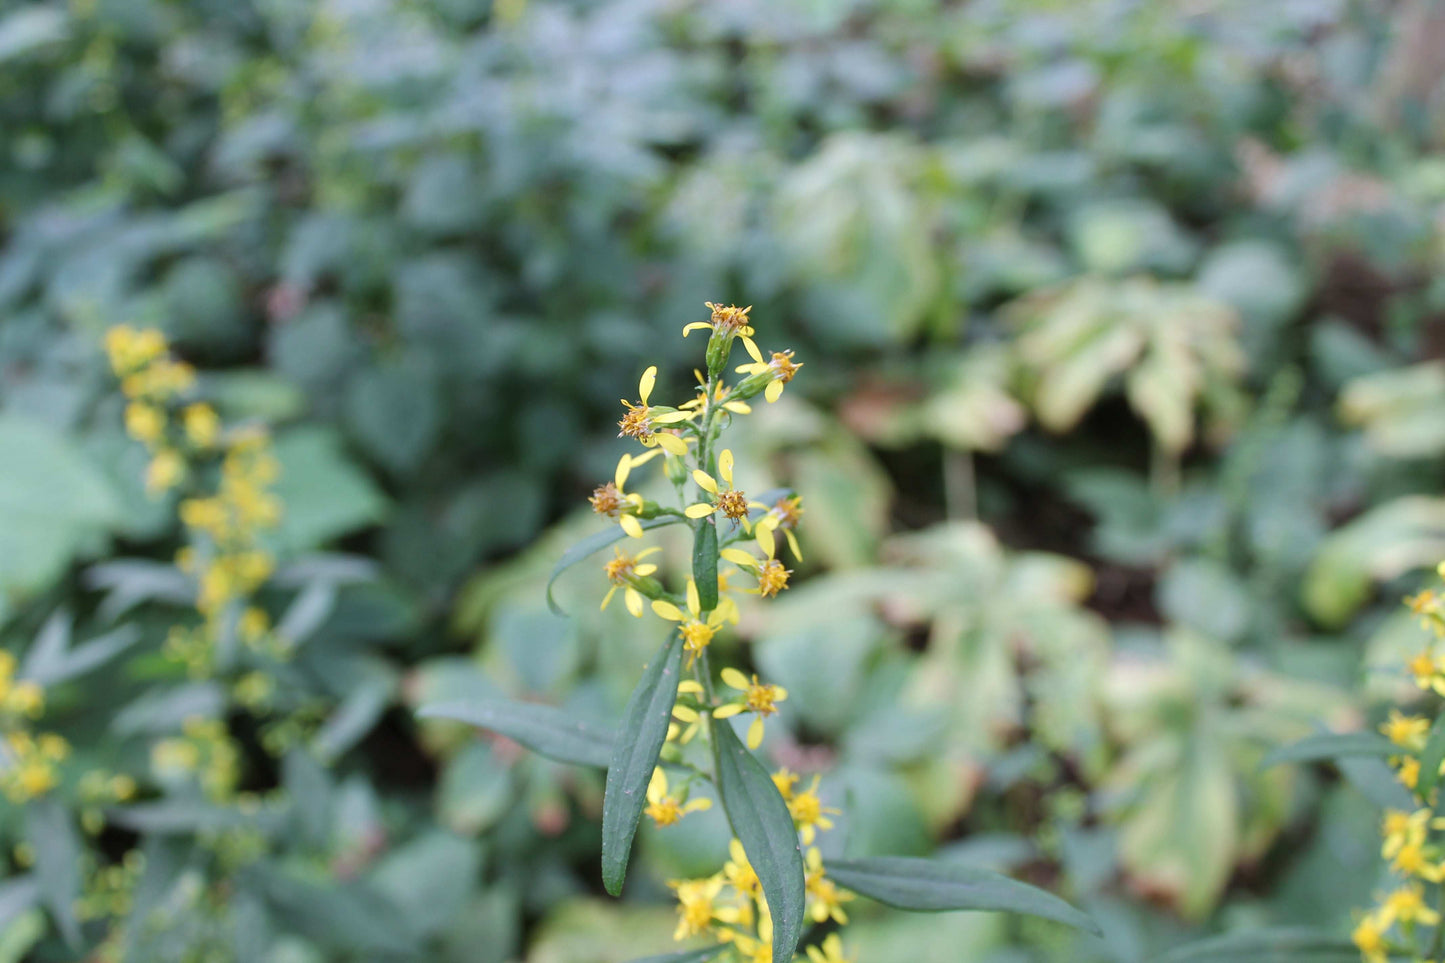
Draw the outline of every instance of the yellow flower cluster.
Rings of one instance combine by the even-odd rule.
[[[43,689],[33,681],[15,680],[16,661],[11,652],[0,650],[0,733],[4,734],[0,748],[0,789],[12,803],[20,803],[44,795],[59,784],[58,764],[68,757],[71,747],[59,734],[49,733],[33,734],[27,727],[29,722],[39,718],[44,712],[45,700]]]
[[[223,720],[194,717],[183,722],[182,736],[159,740],[151,748],[151,768],[162,782],[188,781],[194,777],[208,797],[219,801],[229,799],[234,793],[238,778],[239,754]]]
[[[167,652],[199,677],[208,674],[215,642],[223,630],[233,628],[242,641],[256,648],[270,639],[270,621],[264,610],[245,604],[273,573],[274,560],[262,546],[262,534],[280,523],[281,503],[271,491],[281,469],[271,449],[269,434],[255,426],[224,431],[218,413],[207,403],[184,400],[196,384],[194,369],[171,358],[165,337],[155,329],[138,330],[122,324],[108,331],[105,348],[128,401],[125,419],[127,432],[147,447],[153,457],[147,472],[147,487],[156,492],[169,490],[188,478],[211,477],[201,469],[216,464],[215,482],[181,501],[178,512],[190,542],[176,554],[176,565],[196,583],[196,607],[205,622],[198,629],[174,629],[167,641]]]
[[[1428,905],[1426,885],[1434,886],[1445,901],[1445,892],[1438,889],[1445,880],[1445,848],[1438,834],[1445,829],[1445,819],[1437,815],[1439,792],[1436,788],[1427,795],[1420,792],[1420,757],[1432,724],[1429,718],[1392,711],[1379,730],[1403,752],[1389,759],[1399,779],[1412,793],[1420,806],[1412,811],[1388,810],[1383,817],[1381,857],[1387,861],[1398,882],[1378,899],[1377,905],[1357,920],[1351,937],[1366,963],[1384,963],[1405,957],[1415,963],[1433,963],[1439,951],[1437,938],[1428,950],[1421,949],[1423,927],[1439,931],[1441,916],[1439,909]],[[1445,601],[1437,590],[1427,589],[1406,599],[1406,603],[1433,635],[1430,643],[1407,663],[1407,670],[1419,688],[1445,695],[1445,658],[1435,650],[1445,634]],[[1437,571],[1445,579],[1445,562]]]
[[[677,898],[678,921],[673,938],[680,941],[704,936],[726,946],[734,963],[772,963],[772,921],[761,886],[739,840],[735,838],[729,844],[729,859],[718,873],[702,879],[668,881]],[[837,814],[837,810],[822,806],[817,794],[818,778],[807,790],[796,791],[797,776],[783,768],[772,777],[787,802],[806,851],[806,913],[813,922],[846,924],[849,918],[843,905],[855,898],[827,877],[820,850],[813,844],[817,831],[833,828],[827,814]],[[841,939],[833,933],[818,946],[808,947],[806,957],[812,963],[854,963],[845,956]]]

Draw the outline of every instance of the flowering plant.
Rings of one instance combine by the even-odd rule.
[[[643,446],[622,454],[612,480],[594,489],[591,510],[615,524],[566,551],[552,576],[611,545],[615,555],[602,566],[610,585],[600,604],[605,608],[620,590],[628,613],[642,621],[650,613],[671,626],[666,640],[644,669],[615,734],[538,704],[477,700],[423,706],[421,715],[463,720],[498,732],[557,760],[606,769],[602,845],[602,880],[609,893],[620,896],[637,827],[644,815],[665,828],[711,808],[716,797],[732,830],[727,859],[711,877],[668,882],[678,901],[677,941],[697,939],[702,945],[664,958],[681,962],[720,959],[744,963],[793,961],[801,947],[810,963],[846,963],[844,941],[831,928],[848,922],[846,906],[858,894],[910,911],[1005,910],[1031,914],[1097,932],[1091,919],[1051,894],[1001,875],[961,864],[909,858],[823,859],[817,836],[833,828],[840,810],[822,804],[817,774],[807,783],[786,768],[771,773],[759,757],[766,721],[788,697],[787,690],[734,666],[714,667],[710,657],[714,637],[739,621],[738,593],[772,598],[788,587],[792,573],[782,555],[802,561],[796,533],[803,511],[801,497],[782,489],[752,499],[739,485],[735,454],[722,443],[724,433],[758,396],[775,403],[802,366],[789,351],[762,352],[747,308],[709,303],[710,319],[686,325],[682,332],[709,331],[696,396],[673,406],[653,403],[658,368],[643,371],[636,401],[625,401],[619,435]],[[686,525],[692,532],[691,570],[678,588],[669,588],[652,556],[657,545],[630,554],[614,546],[620,541],[641,542],[655,528]],[[675,491],[677,506],[664,505],[628,488],[639,468],[658,464]],[[751,360],[727,376],[733,346],[739,341]],[[749,716],[743,738],[729,719]]]

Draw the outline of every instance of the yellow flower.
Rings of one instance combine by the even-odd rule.
[[[655,426],[674,424],[688,420],[691,416],[689,412],[666,408],[653,408],[648,403],[655,383],[657,368],[651,365],[644,372],[639,382],[639,401],[635,403],[623,399],[622,404],[628,409],[619,424],[619,437],[633,437],[649,448],[659,446],[670,454],[681,456],[686,454],[687,447],[683,439],[666,431],[657,431]]]
[[[758,922],[756,939],[743,934],[734,934],[733,941],[744,963],[773,963],[772,946],[773,927],[770,916],[766,911],[766,902],[760,904],[761,913]]]
[[[595,513],[617,519],[624,531],[631,537],[641,538],[644,532],[636,515],[644,506],[644,500],[641,495],[625,492],[625,485],[633,468],[652,459],[661,449],[636,457],[625,453],[619,461],[612,481],[596,488],[588,499]]]
[[[164,433],[166,422],[165,412],[159,407],[139,401],[129,403],[125,410],[125,425],[127,433],[132,437],[149,445],[153,445],[160,441]]]
[[[658,826],[663,827],[674,825],[690,812],[710,810],[711,799],[701,798],[688,801],[670,793],[667,777],[661,766],[655,768],[645,795],[649,804],[644,811]]]
[[[697,657],[710,643],[716,631],[726,620],[726,613],[722,607],[713,610],[705,622],[702,619],[699,594],[695,582],[689,577],[686,591],[688,610],[686,614],[672,603],[662,600],[653,601],[651,607],[655,613],[665,619],[680,623],[679,629],[684,641],[684,649],[690,654],[686,665],[690,667]]]
[[[759,898],[761,893],[760,882],[755,871],[752,867],[739,840],[733,838],[729,844],[729,860],[724,864],[723,873],[729,884],[743,896],[753,899]]]
[[[165,354],[167,346],[164,336],[156,329],[138,330],[128,325],[117,325],[108,330],[105,336],[105,347],[113,370],[118,377],[124,377],[140,369]]]
[[[762,548],[766,556],[766,560],[759,560],[745,552],[734,548],[726,548],[721,551],[721,556],[742,567],[750,569],[758,580],[757,589],[751,590],[762,597],[774,597],[782,590],[788,587],[788,581],[792,571],[786,568],[774,557],[775,541],[770,531],[764,531],[761,521],[758,526],[758,543]]]
[[[148,491],[154,494],[162,493],[176,486],[184,476],[186,471],[185,463],[178,452],[169,448],[157,450],[147,469],[145,482]]]
[[[1352,940],[1363,956],[1364,963],[1388,963],[1388,950],[1383,931],[1388,928],[1388,924],[1383,925],[1370,915],[1366,915],[1355,928],[1352,934]]]
[[[1408,877],[1416,877],[1438,883],[1445,877],[1445,872],[1437,861],[1433,860],[1427,848],[1417,842],[1409,841],[1404,844],[1395,855],[1392,862],[1393,869]]]
[[[854,894],[839,889],[825,874],[820,851],[815,847],[810,847],[806,856],[806,891],[811,900],[808,910],[810,916],[815,923],[822,923],[830,919],[840,924],[847,924],[848,917],[841,904],[853,900]]]
[[[844,957],[841,939],[837,934],[833,933],[826,937],[821,944],[821,949],[817,946],[808,946],[807,955],[810,963],[855,963],[852,959]]]
[[[794,788],[800,776],[784,767],[772,774],[771,778],[784,800],[791,802],[794,795]]]
[[[795,560],[802,562],[801,552],[794,532],[803,512],[800,495],[780,498],[756,524],[755,539],[771,559],[774,553],[768,549],[774,542],[773,533],[782,530]]]
[[[752,531],[748,519],[749,509],[753,507],[767,509],[760,503],[748,501],[744,492],[735,489],[733,479],[734,457],[731,449],[725,449],[718,455],[718,471],[725,487],[720,487],[717,480],[701,469],[694,470],[692,476],[698,486],[715,497],[716,501],[712,503],[700,502],[687,507],[684,513],[690,518],[697,519],[706,517],[720,511],[731,520],[741,523],[745,530]]]
[[[1430,926],[1438,925],[1441,914],[1425,905],[1423,887],[1417,883],[1411,883],[1390,893],[1383,902],[1378,911],[1379,926],[1386,927],[1396,921],[1404,923],[1419,923]]]
[[[261,640],[270,629],[270,620],[266,611],[255,606],[248,606],[238,618],[237,631],[243,642],[253,644]]]
[[[745,415],[751,413],[752,409],[746,402],[730,399],[733,389],[720,381],[714,388],[711,402],[714,407],[720,407],[733,414]],[[695,375],[699,383],[698,395],[693,399],[680,405],[681,410],[701,409],[708,405],[708,398],[705,381],[701,373],[695,370]]]
[[[714,902],[725,883],[721,875],[699,880],[672,880],[667,885],[677,893],[679,920],[673,938],[678,941],[707,932],[711,927],[715,912]]]
[[[728,335],[741,336],[745,341],[750,340],[755,331],[748,316],[753,307],[739,308],[732,305],[719,305],[709,301],[704,303],[711,311],[710,321],[688,323],[682,330],[685,339],[692,330],[703,329],[718,331]]]
[[[817,792],[820,777],[815,775],[811,786],[806,790],[794,793],[788,804],[795,824],[805,845],[812,845],[816,837],[816,829],[829,830],[835,825],[827,816],[841,813],[839,809],[823,806]]]
[[[600,609],[605,610],[613,596],[619,588],[623,588],[626,607],[633,616],[641,618],[644,610],[644,596],[632,585],[635,579],[650,576],[657,571],[657,565],[650,563],[637,564],[641,559],[662,549],[657,546],[647,549],[635,556],[626,556],[619,549],[614,549],[615,558],[605,564],[605,571],[608,579],[611,584],[601,603]]]
[[[678,700],[673,709],[673,717],[687,724],[685,730],[670,724],[667,741],[676,741],[683,745],[691,741],[701,729],[701,717],[698,711]],[[697,680],[687,679],[680,681],[678,689],[680,695],[700,696],[705,690]]]
[[[781,352],[772,352],[769,359],[765,360],[751,340],[745,339],[744,344],[753,360],[752,364],[739,366],[736,371],[754,376],[767,376],[771,379],[764,390],[764,396],[769,403],[775,402],[782,395],[785,386],[803,365],[792,363],[793,352],[789,350]]]
[[[184,429],[188,438],[193,445],[199,448],[208,448],[214,445],[220,433],[220,420],[214,408],[207,404],[197,403],[186,407],[182,414]]]
[[[1418,716],[1406,716],[1396,710],[1391,710],[1388,721],[1380,726],[1380,731],[1395,744],[1417,751],[1423,748],[1430,725],[1430,719]]]
[[[37,718],[44,712],[44,690],[34,681],[24,681],[16,684],[10,690],[5,700],[4,708],[14,714]]]
[[[1419,777],[1420,763],[1417,757],[1405,757],[1399,761],[1398,778],[1403,785],[1412,790],[1416,789]]]
[[[714,718],[725,719],[745,711],[754,713],[755,717],[749,728],[747,742],[749,749],[757,749],[764,736],[764,718],[777,712],[776,704],[787,699],[787,690],[780,686],[760,683],[757,675],[752,675],[751,680],[736,668],[729,667],[722,670],[721,677],[725,684],[741,693],[740,697],[717,708],[713,711]]]

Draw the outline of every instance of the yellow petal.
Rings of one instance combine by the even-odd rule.
[[[761,365],[766,365],[761,353],[754,341],[750,337],[744,336],[742,339],[745,349],[754,362]]]
[[[733,478],[734,456],[730,449],[725,449],[719,454],[718,463],[719,473],[729,487],[733,487]]]
[[[678,692],[688,694],[702,694],[705,690],[701,683],[694,679],[684,679],[679,682],[678,687]]]
[[[694,722],[698,719],[698,715],[697,711],[688,706],[680,705],[675,705],[672,712],[673,716],[685,722]]]
[[[723,403],[723,408],[728,411],[736,414],[745,415],[751,413],[751,407],[745,403],[740,401],[731,401]]]
[[[701,797],[690,801],[684,806],[682,812],[687,813],[697,811],[705,811],[710,809],[712,804],[711,798]]]
[[[643,537],[644,532],[637,518],[632,515],[622,515],[619,519],[619,525],[628,535],[634,538],[639,538]]]
[[[634,567],[634,573],[640,577],[645,577],[654,574],[658,569],[657,564],[648,563]]]
[[[757,528],[755,535],[756,542],[763,551],[769,560],[774,559],[776,548],[776,541],[774,536],[772,527],[765,529],[760,522]]]
[[[614,481],[615,486],[620,490],[625,489],[625,483],[630,473],[632,465],[632,459],[630,454],[624,454],[619,461],[615,470]]]
[[[689,411],[675,410],[677,411],[665,412],[652,416],[652,421],[657,424],[673,424],[686,421],[693,417],[694,413]]]
[[[721,550],[720,555],[724,558],[738,565],[750,568],[755,568],[758,564],[756,559],[748,553],[736,548],[729,547]]]
[[[682,439],[675,435],[664,432],[653,435],[654,441],[670,454],[677,456],[684,456],[687,452],[687,445]]]
[[[724,683],[733,688],[742,691],[746,691],[750,685],[750,680],[739,670],[733,667],[726,667],[721,672],[721,678]]]
[[[702,518],[712,514],[716,510],[714,505],[703,503],[697,503],[686,508],[683,512],[687,517],[695,519]]]
[[[780,380],[774,380],[767,385],[764,392],[765,399],[770,403],[776,402],[783,392],[784,388],[784,383]]]
[[[624,594],[624,598],[626,607],[631,615],[638,618],[642,617],[644,609],[644,599],[642,595],[629,587]]]
[[[663,600],[654,600],[651,604],[651,608],[654,613],[667,620],[680,622],[686,620],[687,616],[679,609],[671,603]]]
[[[740,612],[734,599],[730,597],[724,597],[720,599],[717,611],[725,621],[733,625],[737,625],[740,620]]]
[[[701,615],[700,596],[695,581],[690,577],[687,583],[686,596],[688,609],[695,619]]]
[[[634,558],[638,560],[661,551],[662,550],[661,546],[653,546],[638,553]]]
[[[788,691],[784,687],[775,685],[772,687],[773,691],[773,698],[775,702],[785,701],[788,696]]]
[[[655,768],[646,791],[646,797],[649,802],[655,803],[667,795],[668,789],[668,781],[663,768],[659,766]]]
[[[784,530],[784,533],[794,557],[798,562],[802,562],[802,556],[797,539],[791,530]]]
[[[639,398],[641,406],[647,406],[649,398],[655,384],[657,370],[656,366],[649,366],[643,373],[639,382]]]
[[[713,326],[708,322],[694,322],[686,325],[683,329],[683,337],[686,338],[691,331],[702,329],[711,330]]]
[[[692,477],[699,487],[715,495],[718,493],[718,485],[711,475],[701,469],[695,469],[692,473]]]
[[[753,721],[748,730],[747,743],[749,749],[756,750],[760,745],[762,741],[764,733],[764,725],[762,716],[756,716]]]
[[[736,715],[744,711],[744,705],[737,703],[729,703],[719,707],[713,711],[713,717],[720,719],[725,719]]]
[[[613,585],[608,590],[601,602],[600,609],[605,611],[610,601],[619,586]]]

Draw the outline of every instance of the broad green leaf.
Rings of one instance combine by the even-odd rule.
[[[932,912],[967,910],[1003,911],[1035,916],[1055,921],[1101,936],[1097,922],[1051,893],[992,871],[945,861],[899,857],[884,857],[858,860],[834,860],[826,863],[827,873],[839,886],[888,905],[909,911]]]
[[[773,920],[773,960],[791,960],[802,933],[806,893],[804,860],[790,811],[761,761],[744,747],[728,722],[716,722],[713,726],[713,746],[719,796],[729,822],[756,873]]]
[[[1445,760],[1445,716],[1440,716],[1435,720],[1423,749],[1420,754],[1420,765],[1417,791],[1422,798],[1428,798],[1440,779],[1440,769]]]
[[[638,822],[646,801],[645,793],[666,735],[679,684],[682,652],[681,634],[674,632],[644,672],[627,705],[608,767],[604,798],[602,837],[602,871],[604,886],[611,895],[620,895]]]
[[[586,721],[574,718],[553,707],[498,699],[492,700],[473,699],[466,701],[452,701],[423,706],[417,710],[418,717],[449,719],[467,723],[502,734],[543,755],[561,762],[607,769],[611,762],[615,738],[613,733]]]
[[[605,530],[586,537],[566,550],[559,559],[549,576],[545,591],[548,606],[557,616],[566,614],[554,600],[552,590],[555,582],[562,573],[574,565],[595,553],[627,537],[626,533],[618,526],[611,526]],[[677,523],[681,520],[670,515],[641,521],[641,527],[646,530]]]
[[[1349,941],[1306,928],[1277,928],[1255,930],[1205,939],[1176,948],[1158,959],[1156,963],[1357,963],[1361,954]]]
[[[349,883],[321,882],[302,878],[265,862],[248,867],[241,878],[243,888],[256,892],[265,900],[272,912],[300,933],[324,945],[335,945],[366,954],[396,954],[413,959],[418,948],[403,913],[371,886],[355,881]]]
[[[700,607],[703,612],[709,612],[718,606],[718,539],[716,523],[710,518],[703,518],[696,523],[692,564],[693,576],[698,589]]]
[[[61,803],[52,797],[29,803],[26,808],[28,839],[36,854],[36,872],[41,896],[67,943],[73,948],[78,948],[81,941],[81,931],[74,910],[74,904],[80,894],[82,842],[69,814]]]
[[[4,929],[13,920],[36,905],[40,897],[38,881],[31,875],[15,877],[0,883],[0,930]]]
[[[637,960],[633,963],[705,963],[719,955],[728,947],[725,943],[714,946],[690,951],[682,951],[675,953],[655,955]]]
[[[284,506],[280,526],[268,535],[286,554],[294,554],[313,549],[337,537],[380,522],[387,512],[387,501],[369,478],[358,469],[344,451],[340,438],[334,431],[316,426],[306,426],[293,429],[277,437],[274,451],[282,469],[273,490]]]
[[[1326,761],[1343,757],[1362,756],[1384,757],[1405,754],[1405,750],[1378,734],[1366,731],[1347,733],[1322,733],[1309,736],[1297,742],[1277,748],[1269,753],[1261,763],[1261,768],[1268,768],[1285,763]]]

